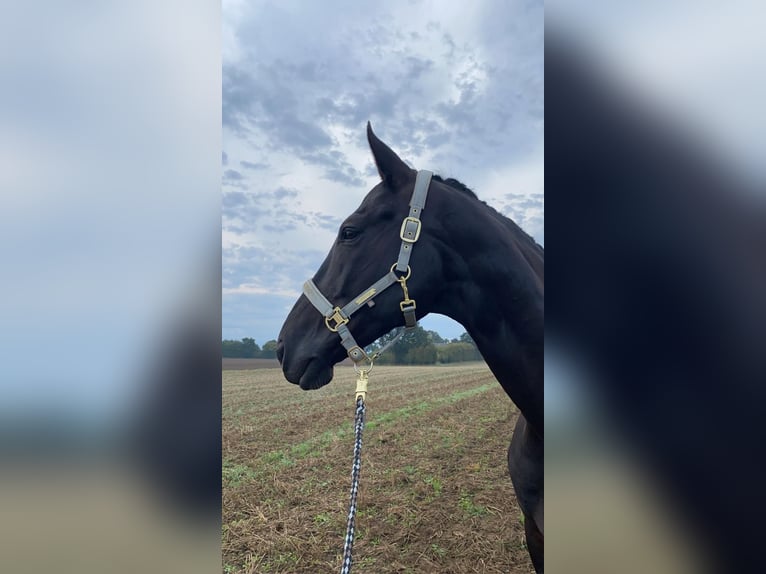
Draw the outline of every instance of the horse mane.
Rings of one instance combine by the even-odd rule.
[[[535,240],[512,220],[495,209],[484,201],[480,200],[475,192],[463,183],[454,178],[443,178],[437,174],[433,174],[432,179],[442,183],[464,194],[481,203],[498,219],[511,228],[514,232],[519,232],[537,248],[541,250],[543,249]]]
[[[450,178],[445,179],[437,174],[433,174],[432,179],[445,184],[454,189],[458,190],[475,199],[478,199],[478,197],[474,191],[458,180],[450,177]]]

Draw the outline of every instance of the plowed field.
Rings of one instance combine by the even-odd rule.
[[[506,455],[517,411],[483,362],[440,367],[376,367],[370,375],[354,552],[354,573],[533,573],[524,544],[523,525],[507,470]],[[279,369],[233,370],[223,371],[223,570],[227,573],[330,573],[339,571],[346,521],[352,459],[355,374],[351,367],[338,366],[332,383],[319,390],[306,392],[286,382]]]

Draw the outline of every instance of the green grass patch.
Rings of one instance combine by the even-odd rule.
[[[331,523],[333,519],[328,513],[321,513],[314,516],[313,521],[315,525],[322,526]]]
[[[269,465],[286,466],[292,466],[296,461],[320,452],[333,442],[353,435],[353,421],[346,421],[337,427],[326,431],[312,438],[292,446],[286,451],[274,451],[266,454],[261,457],[262,462]],[[457,392],[429,401],[424,401],[398,409],[379,414],[365,424],[366,430],[372,430],[378,427],[400,422],[413,416],[427,412],[444,405],[451,404],[497,388],[497,383],[493,381],[475,388]]]
[[[252,481],[257,477],[257,473],[251,468],[246,465],[240,464],[235,464],[224,460],[222,471],[222,479],[225,486],[232,487],[236,487]]]
[[[398,409],[377,415],[373,419],[366,423],[366,428],[373,429],[380,425],[385,425],[394,422],[400,422],[409,418],[415,415],[430,411],[441,406],[455,403],[467,398],[493,390],[497,388],[497,382],[493,382],[475,388],[462,391],[458,391],[449,395],[429,401],[424,401]]]
[[[432,487],[434,496],[438,497],[442,494],[443,485],[441,481],[438,477],[431,476],[427,476],[424,480],[425,483]]]
[[[482,516],[487,514],[488,512],[487,508],[483,506],[475,504],[471,496],[466,491],[462,491],[460,495],[459,502],[460,508],[470,516]]]
[[[291,466],[295,464],[295,460],[289,456],[285,451],[273,451],[264,455],[261,460],[267,465],[275,465],[280,467],[284,467]]]

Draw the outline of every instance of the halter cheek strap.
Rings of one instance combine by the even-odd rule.
[[[341,341],[349,356],[355,364],[369,358],[365,352],[356,342],[347,326],[351,316],[387,288],[397,282],[401,285],[403,292],[403,299],[400,303],[400,309],[404,316],[406,330],[414,328],[417,324],[415,299],[410,299],[406,282],[409,278],[411,273],[409,262],[414,245],[419,238],[422,224],[420,218],[425,205],[428,190],[433,173],[424,169],[417,173],[414,190],[411,198],[409,215],[403,220],[400,231],[401,245],[397,261],[388,273],[343,307],[335,306],[324,296],[312,280],[305,281],[302,292],[312,304],[324,317],[328,329],[339,334]],[[397,338],[390,342],[379,354],[393,344],[405,331],[401,332]],[[400,277],[396,272],[404,274]]]
[[[425,170],[420,170],[417,175],[414,190],[410,202],[410,211],[408,216],[403,221],[400,232],[400,238],[402,242],[396,266],[396,270],[402,273],[406,272],[414,243],[419,239],[421,228],[421,214],[424,209],[431,178],[432,178],[432,172]]]

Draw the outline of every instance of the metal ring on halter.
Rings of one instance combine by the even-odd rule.
[[[407,267],[407,272],[406,276],[397,278],[399,281],[404,280],[408,280],[411,274],[411,269],[409,265]],[[389,271],[393,272],[397,265],[398,264],[394,263]]]
[[[373,359],[368,356],[367,355],[366,360],[369,361],[369,367],[364,368],[360,369],[358,364],[356,363],[353,364],[354,371],[358,373],[361,371],[368,373],[372,371],[374,364]]]

